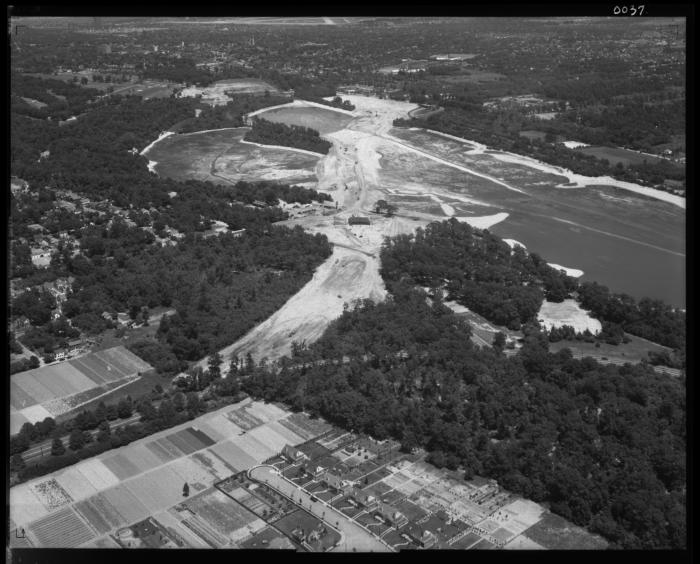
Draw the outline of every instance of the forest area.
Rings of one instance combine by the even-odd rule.
[[[185,121],[177,127],[178,133],[186,133],[197,131],[230,127],[241,127],[245,125],[243,119],[244,115],[266,107],[284,104],[290,101],[288,97],[276,95],[269,95],[261,96],[249,94],[239,94],[224,105],[212,106],[205,106],[199,116]]]
[[[383,276],[391,297],[384,303],[363,302],[345,312],[314,345],[294,344],[291,357],[282,359],[277,369],[246,368],[240,381],[244,391],[259,399],[285,402],[294,409],[317,414],[345,428],[370,434],[379,439],[391,437],[401,441],[405,451],[421,446],[429,451],[432,464],[464,470],[466,480],[477,474],[496,479],[502,486],[535,501],[547,503],[555,513],[606,537],[618,548],[685,548],[686,539],[685,510],[686,446],[684,377],[681,381],[658,375],[645,365],[604,366],[589,358],[575,360],[568,349],[553,354],[548,351],[548,338],[533,322],[523,324],[524,347],[514,356],[504,356],[501,342],[481,349],[470,342],[470,325],[444,306],[438,292],[429,306],[426,293],[417,287],[446,273],[436,256],[480,255],[479,245],[472,251],[463,241],[475,235],[467,225],[462,232],[456,223],[446,222],[427,228],[414,247],[402,237],[387,244],[383,252]],[[489,265],[465,259],[448,274],[454,279],[461,268],[478,281],[478,272],[500,268],[505,278],[509,260],[503,253]],[[493,290],[485,276],[483,292]]]
[[[161,341],[167,350],[159,367],[173,374],[191,360],[198,359],[233,341],[270,314],[306,283],[314,270],[331,252],[326,237],[272,225],[288,216],[277,205],[280,198],[290,202],[306,203],[329,198],[311,189],[266,182],[240,182],[233,186],[221,186],[206,182],[165,180],[150,172],[138,152],[170,126],[195,113],[193,99],[142,100],[137,97],[114,97],[97,104],[75,123],[59,128],[53,121],[33,119],[13,113],[12,173],[28,182],[31,190],[10,196],[11,274],[29,287],[71,276],[74,282],[58,319],[52,319],[57,303],[43,288],[19,293],[11,303],[11,318],[27,317],[31,325],[25,337],[34,348],[48,355],[80,331],[94,335],[114,325],[107,313],[128,312],[132,319],[144,318],[144,309],[160,306],[175,307],[178,314],[162,321]],[[52,252],[51,263],[43,270],[32,265],[30,243],[35,239],[30,224],[40,224],[47,235],[64,235]],[[71,211],[58,205],[57,191],[71,191],[90,200],[89,206],[80,204]],[[204,233],[214,221],[224,221],[232,231],[246,230],[243,237],[229,234],[206,238]],[[156,238],[167,238],[173,228],[182,239],[176,244],[162,246]],[[258,199],[269,206],[257,209],[249,205]],[[37,158],[44,150],[49,152],[46,158]]]
[[[619,346],[626,332],[674,349],[685,367],[686,315],[661,301],[647,298],[637,301],[629,295],[611,293],[607,287],[594,282],[580,282],[549,266],[544,259],[535,253],[527,254],[519,245],[512,249],[497,236],[452,219],[442,222],[435,222],[411,235],[402,235],[388,240],[382,249],[382,274],[390,291],[395,283],[409,281],[417,286],[443,291],[447,299],[456,301],[494,323],[516,330],[523,324],[534,321],[543,301],[558,302],[575,296],[583,308],[602,322],[602,332],[595,338]]]

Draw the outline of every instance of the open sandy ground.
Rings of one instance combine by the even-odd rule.
[[[312,279],[277,312],[236,342],[221,351],[225,358],[233,352],[240,356],[249,352],[258,360],[264,357],[272,361],[289,352],[292,341],[311,343],[321,335],[330,322],[341,314],[345,305],[362,298],[383,299],[386,293],[379,271],[379,250],[385,237],[410,232],[433,221],[452,217],[478,228],[488,228],[507,219],[510,214],[491,203],[483,202],[473,196],[483,193],[482,179],[499,185],[511,192],[526,194],[523,190],[502,180],[472,169],[456,160],[411,146],[391,133],[394,119],[407,116],[408,112],[416,108],[415,104],[360,96],[344,95],[356,108],[350,112],[298,100],[278,107],[303,107],[318,106],[324,109],[353,115],[352,121],[343,129],[322,135],[333,144],[328,154],[320,157],[316,166],[317,189],[330,195],[339,208],[334,215],[300,217],[284,222],[289,226],[300,225],[310,233],[324,233],[335,246],[331,257],[318,267]],[[413,161],[424,163],[433,161],[474,179],[476,190],[451,190],[435,180],[441,172],[434,173],[429,187],[420,175],[416,180],[400,177],[401,167]],[[503,162],[513,162],[566,178],[581,185],[601,184],[600,179],[572,176],[561,169],[518,155],[491,150],[482,144],[437,132],[433,132],[466,145],[467,154],[484,154]],[[553,309],[545,305],[540,317],[544,322],[573,324],[578,329],[599,330],[599,323],[585,314],[559,304]],[[406,198],[397,216],[389,218],[372,213],[377,199],[399,200]],[[363,215],[370,218],[370,226],[349,226],[347,222],[351,215]],[[577,277],[583,275],[582,270],[551,263],[555,267]],[[398,172],[387,168],[400,162]],[[606,180],[603,184],[620,185]],[[251,116],[271,109],[265,108]],[[511,246],[520,242],[509,240]],[[494,210],[483,216],[486,209]],[[428,203],[422,206],[421,197]]]
[[[544,301],[538,314],[538,321],[548,330],[553,327],[560,327],[566,325],[571,326],[578,332],[582,332],[587,329],[594,334],[598,333],[603,328],[599,320],[590,317],[586,311],[580,308],[576,301],[572,299],[567,299],[560,303],[556,303]]]

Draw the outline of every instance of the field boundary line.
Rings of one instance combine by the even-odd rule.
[[[287,146],[275,145],[263,144],[255,142],[252,142],[241,139],[239,143],[257,146],[263,148],[273,148],[278,149],[289,150],[298,152],[306,154],[312,156],[323,157],[327,156],[325,154]]]

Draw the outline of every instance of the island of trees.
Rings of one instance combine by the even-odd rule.
[[[327,154],[332,146],[330,142],[321,138],[318,131],[309,128],[273,122],[259,118],[253,118],[252,125],[252,129],[245,135],[244,140],[263,144],[287,146],[323,154]]]

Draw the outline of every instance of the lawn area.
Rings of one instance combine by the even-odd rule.
[[[560,550],[573,549],[579,550],[588,549],[596,549],[601,550],[606,548],[608,543],[604,539],[570,523],[558,516],[548,512],[544,518],[526,531],[524,535],[527,538],[548,549]],[[481,548],[478,544],[475,548]]]
[[[159,324],[157,322],[146,326],[135,328],[127,328],[121,337],[118,336],[118,329],[109,329],[98,335],[95,340],[96,344],[91,348],[90,352],[95,352],[111,348],[120,345],[127,346],[131,343],[142,340],[156,340],[155,336],[157,332]]]
[[[662,160],[660,157],[656,157],[617,147],[593,146],[574,149],[584,154],[594,156],[599,159],[607,159],[613,167],[621,162],[624,167],[639,164],[643,164],[645,161],[650,164],[654,164]]]
[[[659,352],[666,351],[671,352],[671,349],[632,335],[626,334],[630,341],[629,343],[617,345],[612,345],[602,342],[596,347],[597,343],[589,343],[582,341],[561,341],[550,344],[550,352],[557,352],[565,348],[569,348],[573,354],[577,354],[590,355],[596,357],[602,356],[612,360],[618,360],[623,362],[638,363],[644,358],[648,359],[648,351],[654,351]]]

